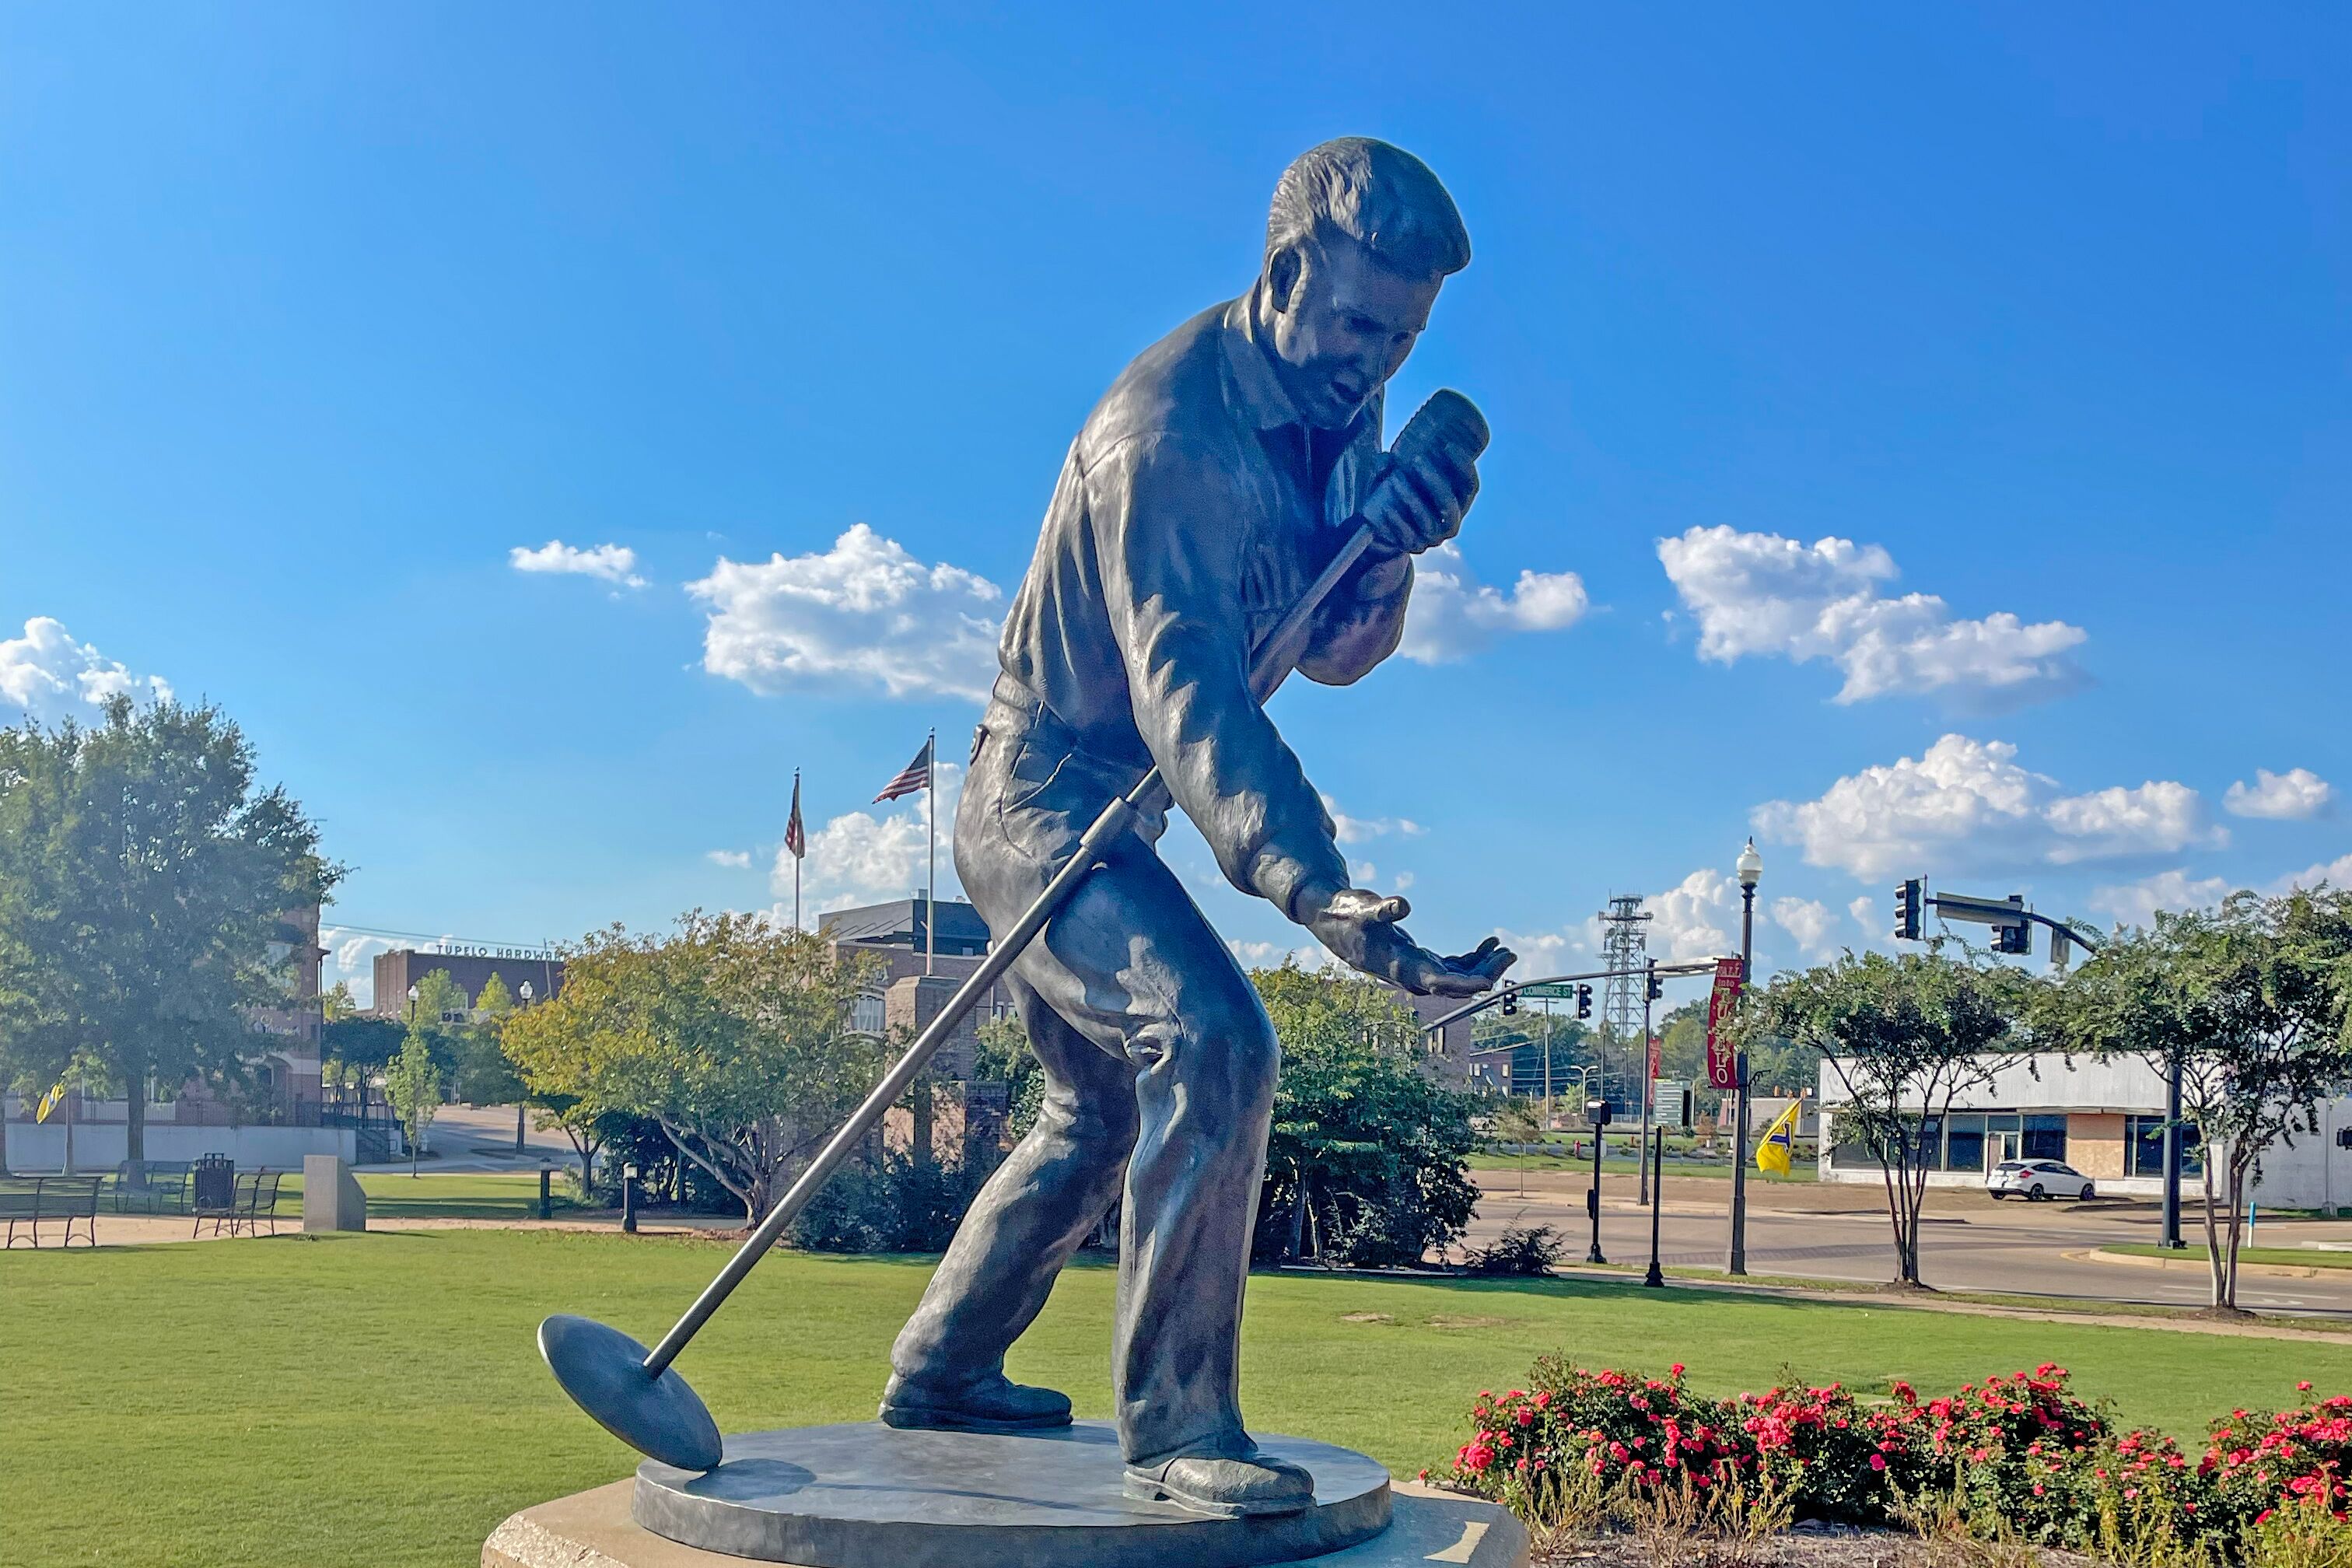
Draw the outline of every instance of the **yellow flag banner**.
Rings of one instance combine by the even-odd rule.
[[[34,1121],[37,1123],[45,1122],[68,1093],[68,1084],[63,1079],[39,1100]]]
[[[1801,1101],[1793,1101],[1768,1129],[1756,1149],[1756,1161],[1759,1172],[1784,1174],[1790,1173],[1790,1158],[1798,1115]]]

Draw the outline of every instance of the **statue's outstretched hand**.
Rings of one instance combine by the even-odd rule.
[[[1398,923],[1411,912],[1407,900],[1362,889],[1342,889],[1325,896],[1309,895],[1303,922],[1330,952],[1359,972],[1390,982],[1413,994],[1469,997],[1490,989],[1515,960],[1517,955],[1489,936],[1471,953],[1444,958],[1414,943]]]

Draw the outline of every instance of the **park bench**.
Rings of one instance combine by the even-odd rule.
[[[276,1235],[277,1207],[283,1173],[263,1168],[236,1174],[229,1202],[219,1207],[198,1206],[196,1224],[199,1233],[205,1218],[213,1219],[215,1237],[220,1235],[224,1221],[230,1236],[260,1234],[260,1226],[267,1222],[271,1236]]]
[[[126,1161],[118,1167],[115,1187],[115,1205],[117,1213],[182,1214],[190,1212],[193,1162],[143,1162],[134,1173],[134,1163]]]
[[[95,1217],[99,1202],[100,1177],[31,1177],[0,1184],[0,1218],[5,1221],[5,1247],[14,1248],[20,1225],[26,1228],[29,1245],[37,1249],[41,1244],[41,1226],[48,1221],[62,1225],[61,1246],[71,1246],[76,1220],[82,1222],[85,1244],[95,1247]]]

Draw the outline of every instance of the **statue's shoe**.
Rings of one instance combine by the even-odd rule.
[[[1223,1518],[1241,1518],[1295,1513],[1313,1504],[1314,1479],[1306,1468],[1259,1451],[1253,1445],[1241,1456],[1181,1456],[1150,1465],[1129,1465],[1125,1471],[1125,1495],[1144,1500],[1170,1500],[1198,1512]]]
[[[894,1373],[886,1387],[878,1413],[881,1422],[892,1427],[1007,1433],[1066,1426],[1072,1422],[1071,1403],[1066,1395],[1051,1389],[1013,1383],[1000,1373],[960,1385],[945,1387],[912,1383]]]

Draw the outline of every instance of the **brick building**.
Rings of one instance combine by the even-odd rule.
[[[521,983],[530,981],[535,1003],[551,999],[561,990],[564,964],[546,949],[497,948],[453,944],[446,950],[397,949],[375,955],[373,962],[373,1000],[371,1010],[378,1017],[404,1022],[408,991],[434,971],[446,971],[470,1001],[477,998],[494,973],[519,1000]]]

